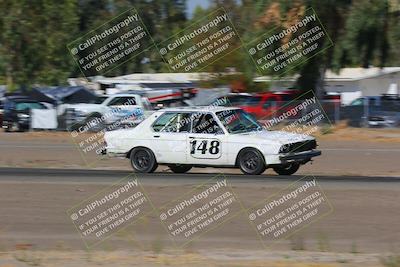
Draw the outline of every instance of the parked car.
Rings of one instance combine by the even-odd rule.
[[[393,97],[383,96],[380,100],[379,106],[375,106],[371,107],[368,115],[367,122],[365,126],[370,127],[400,127],[400,99],[397,97]]]
[[[377,127],[386,127],[391,128],[396,127],[400,127],[400,111],[379,111],[381,112],[376,112],[369,116],[368,117],[367,121],[365,124],[366,127],[372,127],[370,128]]]
[[[46,106],[39,102],[23,96],[9,96],[4,99],[4,110],[2,126],[6,132],[13,131],[24,131],[29,130],[31,121],[31,109],[47,109]]]
[[[280,108],[281,104],[284,100],[282,95],[269,92],[264,93],[259,93],[249,98],[244,102],[239,105],[240,108],[251,114],[258,119],[263,119],[267,118],[277,112]]]
[[[215,106],[219,106],[234,107],[239,106],[243,103],[244,103],[251,98],[252,98],[252,95],[247,93],[230,93],[226,95],[219,97],[210,104],[210,105]]]
[[[341,108],[341,118],[347,119],[350,126],[357,127],[396,127],[400,126],[400,100],[397,96],[393,96],[383,95],[381,96],[369,96],[358,98],[354,100],[347,106]]]
[[[272,118],[272,116],[278,116],[283,113],[293,108],[296,104],[296,100],[301,96],[305,97],[300,90],[291,89],[290,90],[265,92],[253,94],[243,93],[234,94],[234,93],[219,98],[213,102],[222,106],[230,106],[239,107],[251,114],[256,118],[260,120],[268,120]],[[225,100],[226,105],[222,105],[219,103],[224,103],[224,98],[228,100],[228,101]],[[301,116],[300,112],[297,116]],[[292,119],[296,119],[293,115]]]
[[[190,108],[174,108],[157,111],[135,128],[105,132],[104,139],[106,143],[104,154],[112,156],[129,158],[133,168],[136,172],[147,173],[154,172],[160,163],[169,166],[172,171],[178,173],[184,173],[188,171],[194,166],[203,167],[207,166],[218,167],[238,167],[246,174],[256,175],[264,172],[266,168],[271,168],[280,175],[290,175],[296,172],[302,164],[309,162],[314,157],[318,156],[322,153],[315,149],[317,145],[314,137],[279,131],[267,131],[249,114],[238,108],[216,107],[194,107]]]
[[[99,96],[99,98],[91,103],[71,104],[63,104],[58,107],[58,114],[65,117],[67,128],[71,128],[78,129],[82,127],[83,131],[91,130],[92,131],[99,131],[112,124],[118,121],[120,124],[139,123],[145,117],[152,113],[153,109],[148,99],[136,94],[114,94],[116,95],[104,96]]]
[[[0,125],[2,125],[3,117],[4,110],[4,106],[3,101],[4,103],[4,98],[0,98]]]

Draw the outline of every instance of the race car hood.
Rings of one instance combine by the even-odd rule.
[[[235,139],[242,139],[248,142],[252,139],[255,143],[278,143],[282,145],[285,144],[307,141],[315,139],[314,137],[302,134],[299,134],[282,131],[271,131],[263,130],[261,131],[251,132],[247,133],[235,134],[231,136],[235,136]]]
[[[73,109],[81,111],[85,113],[97,112],[101,111],[102,106],[99,104],[81,103],[79,104],[62,104],[57,107],[57,111],[58,115],[60,115],[64,113],[66,109]]]
[[[98,104],[91,104],[84,103],[80,104],[75,104],[69,105],[69,108],[73,108],[77,110],[88,111],[93,111],[98,110],[100,105]]]

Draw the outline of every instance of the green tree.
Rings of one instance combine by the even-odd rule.
[[[65,83],[66,79],[69,75],[72,61],[65,51],[66,44],[70,39],[76,27],[77,20],[75,0],[65,0],[56,2],[48,0],[33,1],[25,0],[16,1],[4,0],[0,3],[0,61],[5,73],[6,81],[9,88],[15,88],[22,85],[30,85],[39,83],[52,84]]]
[[[64,0],[57,1],[47,0],[32,1],[28,0],[13,1],[9,0],[2,0],[0,6],[0,76],[4,76],[9,88],[15,88],[23,85],[28,86],[36,84],[51,85],[65,84],[67,78],[81,75],[79,68],[67,50],[67,44],[105,23],[126,10],[135,7],[156,43],[169,37],[175,32],[183,28],[186,22],[185,7],[185,0],[175,0],[171,1],[163,0]],[[120,75],[145,71],[149,72],[166,70],[161,58],[152,41],[149,41],[146,45],[152,48],[144,54],[118,67],[107,75]],[[149,62],[145,65],[142,57],[147,57]]]
[[[336,51],[335,66],[338,69],[345,66],[360,66],[367,68],[371,65],[383,67],[387,62],[390,49],[389,42],[389,20],[390,22],[389,6],[387,1],[376,0],[363,1],[359,0],[353,2],[348,15],[342,37],[339,41]]]
[[[294,1],[282,0],[259,0],[255,1],[243,0],[241,7],[232,7],[235,1],[225,0],[214,0],[215,5],[224,5],[230,12],[230,17],[234,16],[239,19],[234,20],[238,30],[243,39],[248,42],[270,31],[278,32],[286,28],[295,20],[297,14],[312,7],[320,19],[335,47],[328,49],[303,62],[291,70],[284,73],[285,77],[299,73],[295,86],[299,89],[306,91],[313,89],[320,98],[323,92],[324,82],[324,76],[327,69],[333,69],[337,71],[344,67],[355,66],[367,67],[371,65],[383,67],[384,66],[400,64],[400,53],[398,49],[400,42],[400,6],[393,7],[393,1],[381,0],[298,0]],[[257,73],[252,62],[245,58],[241,58],[241,66],[245,73],[254,77]],[[324,46],[331,41],[326,38],[320,41],[320,46]],[[271,71],[268,75],[281,75]],[[236,62],[233,58],[229,62]]]

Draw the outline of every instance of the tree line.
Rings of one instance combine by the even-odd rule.
[[[78,77],[82,75],[67,49],[67,44],[130,8],[135,7],[155,42],[160,42],[180,31],[198,19],[220,6],[224,7],[243,41],[254,39],[261,33],[277,29],[283,29],[295,19],[297,13],[312,7],[318,15],[333,43],[329,48],[292,69],[286,75],[298,74],[296,85],[299,89],[306,90],[312,89],[317,91],[323,87],[323,75],[326,69],[339,70],[344,67],[400,66],[400,3],[396,0],[297,0],[293,1],[283,0],[212,0],[209,7],[205,9],[197,7],[190,18],[187,13],[185,0],[18,0],[1,0],[0,5],[0,84],[5,84],[12,89],[22,86],[45,85],[65,85],[67,77]],[[248,53],[240,49],[207,67],[205,71],[220,72],[227,68],[234,69],[243,74],[227,80],[220,76],[220,81],[233,83],[232,79],[240,81],[250,87],[254,86],[251,81],[258,73]],[[141,55],[111,71],[107,76],[120,75],[142,72],[165,72],[169,71],[156,49],[150,49]]]

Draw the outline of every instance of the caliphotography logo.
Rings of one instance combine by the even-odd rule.
[[[159,218],[177,247],[184,247],[190,244],[194,240],[198,239],[202,235],[215,229],[243,211],[239,200],[229,185],[225,175],[219,175],[202,184],[197,186],[192,190],[163,206],[158,208],[160,214]]]
[[[333,208],[322,189],[317,183],[315,177],[303,177],[283,190],[274,194],[266,200],[249,209],[248,210],[248,217],[259,235],[260,239],[265,246],[270,246],[272,242],[280,239],[287,238],[296,233],[310,224],[333,212]]]
[[[137,56],[146,50],[150,49],[154,44],[147,30],[135,8],[131,8],[107,22],[72,42],[68,44],[68,48],[75,61],[78,65],[83,75],[87,77],[104,74]]]
[[[85,244],[89,248],[95,245],[143,217],[153,212],[153,208],[143,188],[139,183],[137,178],[131,175],[82,202],[67,211],[69,216]]]
[[[268,74],[272,73],[281,76],[301,63],[333,46],[333,42],[312,7],[299,14],[297,19],[289,24],[286,28],[278,27],[266,33],[261,34],[260,36],[246,44],[247,50],[260,74]]]

